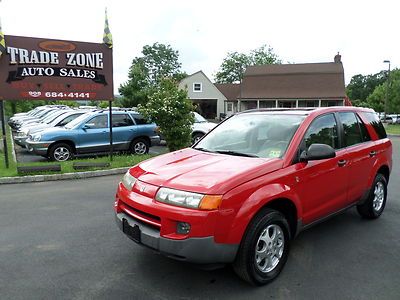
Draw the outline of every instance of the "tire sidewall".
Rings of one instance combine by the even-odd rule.
[[[250,239],[250,245],[249,250],[247,254],[247,265],[248,271],[256,285],[263,285],[273,280],[279,275],[283,268],[287,260],[289,251],[290,243],[289,226],[283,215],[278,212],[270,212],[260,219],[256,224],[256,229],[253,235],[246,237]],[[255,251],[257,242],[260,235],[265,228],[273,224],[278,225],[282,230],[284,234],[284,249],[283,254],[277,266],[271,271],[266,273],[262,272],[257,268],[255,258]]]
[[[71,160],[74,156],[72,151],[72,147],[70,145],[63,143],[59,143],[54,145],[50,148],[50,154],[49,156],[52,161],[64,162],[65,161]],[[69,157],[65,160],[58,160],[56,159],[54,154],[57,148],[60,148],[58,147],[63,147],[67,149],[68,149],[69,153]]]
[[[370,207],[370,211],[376,219],[377,218],[383,213],[386,204],[387,196],[387,182],[386,178],[382,174],[378,174],[375,178],[371,189],[369,203]],[[375,210],[373,206],[373,203],[375,196],[374,192],[375,188],[375,187],[378,182],[380,182],[383,184],[384,192],[384,197],[382,205],[379,211]]]
[[[141,155],[146,154],[149,152],[149,145],[147,141],[143,139],[139,138],[141,139],[137,139],[133,140],[130,146],[130,150],[131,154],[137,155]],[[145,153],[136,153],[135,149],[135,145],[139,143],[143,143],[146,147]]]

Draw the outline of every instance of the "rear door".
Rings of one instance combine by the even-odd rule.
[[[113,114],[112,118],[113,130],[113,146],[115,150],[125,150],[129,149],[129,146],[134,135],[136,130],[135,125],[132,119],[126,112],[125,114]]]
[[[371,172],[376,160],[376,154],[375,143],[372,141],[364,124],[358,116],[353,112],[339,112],[338,114],[341,125],[343,129],[343,145],[347,151],[347,156],[346,158],[349,170],[348,193],[347,203],[350,204],[360,199],[366,191],[368,187],[368,183]]]

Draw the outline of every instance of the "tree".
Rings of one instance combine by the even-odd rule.
[[[121,102],[123,106],[128,107],[138,106],[138,104],[145,104],[148,100],[149,96],[154,88],[158,85],[163,78],[172,78],[179,79],[186,75],[180,71],[181,63],[178,62],[179,56],[178,51],[173,50],[170,45],[155,43],[151,46],[147,45],[143,47],[142,56],[134,58],[128,74],[128,81],[119,87],[119,91],[123,98]]]
[[[189,146],[191,141],[191,126],[194,121],[193,109],[192,102],[188,98],[187,91],[179,89],[179,88],[175,80],[169,78],[165,78],[158,84],[153,93],[149,97],[147,104],[140,104],[138,107],[139,112],[144,116],[154,122],[159,126],[161,134],[163,135],[167,143],[169,150],[174,151]]]
[[[358,74],[352,77],[351,81],[346,88],[346,93],[347,95],[355,106],[358,106],[358,102],[361,105],[365,104],[368,96],[372,94],[376,87],[384,83],[386,79],[385,72],[381,70],[381,72],[371,75],[366,75]]]
[[[392,113],[396,113],[400,112],[400,69],[396,69],[391,72],[390,78],[390,82],[388,94],[388,103],[387,112]],[[385,102],[388,82],[386,81],[380,85],[375,88],[373,92],[369,95],[367,99],[368,105],[376,111],[382,112],[385,108]]]
[[[264,45],[259,48],[252,50],[249,54],[234,52],[228,53],[227,57],[223,61],[215,77],[217,83],[237,83],[241,81],[244,73],[247,67],[253,65],[278,64],[282,63],[282,62],[270,46]]]

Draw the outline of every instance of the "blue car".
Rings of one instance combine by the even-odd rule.
[[[31,134],[26,141],[26,148],[30,151],[56,161],[65,161],[70,159],[77,155],[107,152],[110,150],[109,132],[109,111],[94,111],[80,116],[62,128],[49,128],[37,133]],[[147,122],[139,113],[131,111],[115,111],[112,113],[113,135],[113,151],[128,151],[133,154],[147,154],[150,146],[159,143],[160,139],[157,133],[158,129],[156,124]]]

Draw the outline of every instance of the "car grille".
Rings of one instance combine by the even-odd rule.
[[[130,206],[125,203],[120,203],[120,208],[126,213],[141,223],[144,223],[158,230],[160,230],[161,225],[161,221],[160,217],[144,212],[138,209],[134,208]]]

